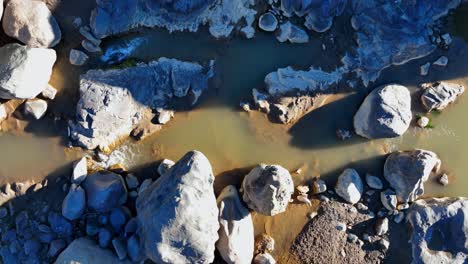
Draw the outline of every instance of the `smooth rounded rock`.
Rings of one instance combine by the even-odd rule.
[[[379,177],[368,174],[366,174],[366,181],[367,185],[373,189],[380,190],[383,188],[383,184]]]
[[[268,12],[260,16],[259,21],[259,27],[263,30],[269,32],[275,31],[278,25],[278,21],[276,17],[276,16],[271,13]]]
[[[134,262],[138,262],[142,260],[143,258],[143,250],[140,244],[139,237],[136,235],[132,235],[127,241],[127,253],[129,258]]]
[[[364,188],[362,181],[357,171],[353,169],[345,169],[339,177],[337,182],[335,188],[336,193],[342,198],[349,203],[354,204],[358,202],[361,198]]]
[[[110,219],[110,223],[115,232],[119,232],[125,225],[127,221],[127,215],[122,208],[116,208],[111,210],[109,218]]]
[[[87,204],[88,208],[97,212],[107,212],[125,203],[127,199],[127,192],[124,180],[120,175],[114,173],[108,172],[98,172],[87,176],[83,184],[83,188],[85,189],[87,198]]]
[[[102,248],[106,248],[110,245],[112,238],[112,234],[109,230],[105,228],[101,228],[100,230],[99,228],[98,236],[99,246]]]
[[[36,99],[34,100],[30,100],[26,101],[25,106],[25,113],[32,116],[37,120],[41,119],[45,114],[47,110],[48,106],[46,101],[41,99]]]
[[[86,198],[85,191],[78,185],[72,184],[69,191],[62,204],[62,215],[69,220],[75,220],[79,218],[84,212],[86,208]]]
[[[79,50],[73,49],[71,49],[69,55],[69,60],[71,64],[77,66],[81,66],[85,64],[88,61],[89,57],[87,54]]]

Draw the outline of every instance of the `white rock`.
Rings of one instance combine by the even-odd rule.
[[[383,188],[383,184],[381,180],[377,177],[369,174],[366,174],[366,182],[368,186],[374,189],[381,190]]]
[[[89,58],[89,56],[85,53],[79,50],[73,49],[71,49],[70,52],[69,56],[69,60],[72,65],[80,66],[85,64]]]
[[[449,184],[449,179],[448,175],[444,173],[444,174],[439,177],[438,181],[441,185],[445,186]]]
[[[346,201],[352,204],[358,203],[364,190],[364,187],[361,179],[357,171],[353,169],[345,169],[339,177],[337,182],[335,188],[336,193]]]
[[[30,100],[26,101],[24,111],[25,109],[25,113],[31,115],[36,119],[38,120],[42,118],[45,114],[47,110],[48,104],[47,106],[47,102],[41,99],[37,99],[33,100]]]
[[[443,67],[447,66],[448,62],[448,58],[446,56],[442,56],[437,59],[437,60],[433,62],[433,65],[435,65]]]
[[[43,97],[52,100],[54,100],[57,93],[57,91],[54,87],[49,84],[48,84],[45,89],[41,93]]]
[[[386,190],[380,193],[380,197],[382,204],[388,211],[392,211],[396,209],[397,207],[397,197],[395,192],[389,189]]]
[[[291,43],[305,43],[309,42],[309,37],[307,33],[302,29],[295,25],[294,25],[288,21],[288,22],[281,24],[278,31],[277,37],[278,41],[283,42],[288,41]]]
[[[432,63],[428,62],[420,66],[420,74],[421,76],[425,76],[428,75],[431,64]]]
[[[314,181],[312,185],[313,187],[313,193],[316,194],[323,193],[327,191],[327,186],[324,180],[319,179],[315,181]]]
[[[158,117],[158,123],[161,124],[165,124],[171,120],[174,116],[174,111],[162,109],[158,109],[159,114]]]
[[[0,104],[0,123],[6,119],[7,119],[8,115],[8,114],[6,110],[6,108],[4,104]]]
[[[276,16],[269,12],[260,16],[259,21],[259,28],[263,30],[269,32],[275,31],[278,25],[278,21],[276,17]]]
[[[452,103],[454,103],[459,96],[464,93],[465,89],[463,85],[445,82],[437,82],[432,84],[426,85],[425,84],[426,88],[424,92],[421,96],[421,101],[426,109],[426,110],[430,111],[435,109],[438,110],[442,110]]]
[[[251,263],[254,252],[254,229],[251,215],[248,209],[243,204],[235,187],[231,185],[225,187],[217,199],[217,203],[219,208],[219,218],[220,228],[218,233],[219,235],[219,239],[216,243],[216,247],[224,260],[229,264]]]
[[[164,159],[159,165],[157,170],[160,176],[166,173],[175,163],[174,161],[168,159]]]
[[[264,253],[256,255],[254,260],[254,264],[276,264],[276,262],[274,258],[268,253]]]
[[[389,228],[389,223],[388,218],[383,218],[376,221],[375,229],[376,235],[381,236],[387,233]]]
[[[448,46],[452,43],[452,38],[449,33],[445,33],[447,34],[443,34],[441,37],[444,42],[445,45]]]
[[[422,128],[424,128],[428,126],[430,122],[430,119],[428,117],[422,116],[417,120],[417,122],[418,126]]]
[[[73,170],[71,180],[71,182],[79,185],[80,184],[84,181],[88,173],[87,168],[87,159],[86,157],[82,157],[82,158],[78,160],[73,163]]]

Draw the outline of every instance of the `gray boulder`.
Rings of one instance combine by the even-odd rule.
[[[124,180],[120,175],[110,172],[106,172],[102,171],[104,172],[99,172],[88,175],[83,183],[83,187],[86,191],[87,203],[88,208],[95,211],[100,212],[107,212],[125,203],[127,199],[127,192]]]
[[[78,238],[71,243],[58,257],[55,262],[55,264],[68,264],[77,263],[81,264],[92,263],[125,264],[132,262],[124,260],[123,261],[119,260],[116,255],[112,252],[108,250],[103,249],[96,245],[92,240],[85,238]]]
[[[250,171],[245,177],[242,184],[243,194],[243,199],[249,208],[263,215],[272,216],[281,213],[285,211],[294,192],[294,184],[289,171],[278,165],[270,165],[260,164]]]
[[[353,169],[345,169],[340,175],[337,182],[335,186],[335,192],[347,202],[353,204],[358,203],[361,198],[364,188],[362,181],[357,171]]]
[[[390,84],[379,87],[375,89],[367,96],[354,117],[354,124],[355,132],[359,135],[371,139],[396,137],[402,135],[408,129],[412,119],[411,104],[411,98],[409,90],[403,86],[395,84]]]
[[[243,204],[235,187],[231,185],[224,188],[217,199],[217,203],[219,208],[219,218],[220,228],[218,233],[219,235],[219,239],[216,243],[216,247],[224,260],[230,264],[234,264],[251,263],[254,252],[254,229],[251,215],[248,209]]]
[[[5,99],[30,99],[34,98],[42,92],[47,86],[52,73],[52,68],[56,60],[56,54],[54,50],[41,48],[32,48],[16,44],[8,44],[0,48],[0,98]]]
[[[468,259],[468,198],[444,198],[440,199],[434,198],[433,199],[419,200],[413,203],[408,210],[406,219],[411,226],[411,237],[410,242],[412,245],[412,263],[445,263],[462,264],[467,263]]]
[[[3,17],[3,28],[5,33],[9,36],[15,38],[30,47],[38,47],[47,48],[52,47],[58,44],[61,38],[61,31],[54,17],[43,1],[31,0],[32,1],[16,0],[9,0],[6,6]]]
[[[215,243],[218,239],[218,211],[213,187],[214,177],[210,163],[202,153],[195,151],[188,153],[175,164],[168,173],[164,174],[138,196],[136,204],[138,224],[140,228],[139,233],[140,239],[147,257],[157,263],[211,263],[214,259]]]
[[[201,25],[207,24],[210,34],[217,38],[229,36],[240,22],[244,21],[248,23],[244,28],[251,28],[256,11],[250,8],[254,3],[250,0],[234,0],[228,1],[206,0],[176,0],[172,1],[162,0],[146,0],[136,1],[132,0],[112,1],[98,1],[95,9],[92,13],[90,20],[90,25],[95,36],[99,38],[126,32],[132,29],[140,27],[161,27],[165,28],[171,32],[176,31],[185,31],[196,32]]]
[[[86,198],[85,191],[78,185],[72,184],[69,191],[67,195],[64,199],[62,205],[62,215],[67,219],[72,221],[78,219],[84,212],[86,208]]]
[[[259,28],[263,30],[269,32],[275,31],[278,25],[278,21],[274,14],[273,14],[269,12],[266,13],[261,15],[259,19]]]
[[[307,33],[302,29],[288,21],[288,22],[281,24],[278,33],[277,37],[278,41],[283,42],[289,41],[291,43],[305,43],[309,42],[309,37]]]
[[[437,110],[442,110],[455,101],[465,90],[464,86],[456,84],[444,82],[436,83],[433,84],[425,90],[421,97],[421,100],[423,104],[428,111]]]
[[[204,67],[196,63],[184,62],[173,59],[162,58],[147,64],[140,64],[134,67],[116,70],[92,70],[81,76],[80,87],[80,99],[77,105],[76,114],[76,122],[70,123],[71,136],[77,145],[90,149],[100,146],[106,148],[120,139],[129,136],[132,130],[145,120],[152,119],[152,109],[173,107],[174,102],[183,100],[187,108],[196,103],[200,95],[208,87],[208,80],[212,75],[212,66]]]
[[[391,186],[396,192],[399,201],[404,202],[411,202],[424,193],[424,182],[427,181],[432,171],[436,171],[440,168],[441,162],[437,155],[431,151],[423,150],[413,150],[411,151],[401,151],[392,153],[387,158],[384,167],[384,176]]]

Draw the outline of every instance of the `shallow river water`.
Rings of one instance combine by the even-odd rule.
[[[193,111],[176,113],[175,118],[160,132],[140,142],[125,140],[117,149],[124,157],[123,163],[130,169],[139,169],[164,158],[177,160],[190,150],[195,149],[202,151],[209,159],[217,176],[216,185],[217,194],[228,183],[240,184],[245,170],[239,170],[262,162],[280,164],[292,171],[302,168],[301,174],[293,174],[295,185],[306,183],[314,177],[319,176],[331,182],[345,167],[354,167],[364,176],[367,172],[381,176],[384,155],[395,150],[422,148],[436,152],[442,160],[443,170],[449,174],[451,181],[450,186],[442,187],[437,184],[434,176],[426,185],[426,196],[468,196],[468,177],[464,174],[468,167],[468,126],[466,119],[468,100],[464,94],[457,102],[438,114],[430,114],[434,128],[424,130],[412,126],[405,135],[400,138],[368,141],[355,136],[349,141],[339,141],[334,133],[338,128],[352,129],[352,117],[368,91],[365,87],[357,87],[358,92],[337,95],[324,100],[323,106],[313,111],[291,126],[273,124],[261,113],[240,111],[239,102],[250,98],[252,88],[261,87],[266,74],[279,68],[293,65],[304,69],[312,65],[330,69],[339,66],[338,58],[344,54],[334,54],[322,50],[320,36],[312,35],[311,42],[305,45],[280,44],[273,35],[259,32],[253,40],[235,38],[231,40],[214,40],[205,33],[196,34],[184,33],[171,34],[160,30],[144,30],[134,34],[106,41],[104,47],[111,48],[140,39],[139,43],[131,53],[131,57],[144,62],[162,57],[205,62],[212,59],[216,60],[216,75],[208,91]],[[43,177],[61,168],[80,155],[80,150],[70,150],[65,147],[66,123],[46,120],[46,126],[62,126],[53,133],[40,133],[34,126],[23,133],[5,133],[0,136],[0,174],[2,182],[20,179]],[[460,11],[454,17],[454,42],[448,51],[438,50],[428,57],[385,70],[379,80],[368,88],[390,82],[398,82],[416,91],[419,83],[444,80],[463,84],[468,88],[468,41],[468,24],[466,11]],[[277,239],[277,257],[287,259],[286,248],[307,220],[306,215],[312,209],[304,205],[292,204],[286,213],[273,217],[254,216],[257,233],[267,232]],[[56,65],[51,83],[60,90],[56,109],[72,112],[77,98],[79,70],[73,69],[63,57]],[[434,60],[443,54],[449,56],[449,65],[445,68],[432,67],[428,77],[419,77],[419,65]],[[420,111],[416,92],[413,102],[414,116]],[[102,68],[102,62],[97,61],[91,64]],[[74,99],[66,100],[67,96]]]

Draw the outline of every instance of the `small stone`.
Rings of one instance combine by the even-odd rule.
[[[375,229],[376,235],[381,236],[387,233],[389,228],[389,223],[388,218],[383,218],[376,221]]]
[[[311,212],[306,216],[311,220],[317,216],[317,212],[313,211],[315,212]]]
[[[63,217],[57,213],[51,212],[48,216],[48,222],[53,232],[57,234],[61,237],[70,237],[73,233],[73,227],[71,223]]]
[[[345,223],[339,222],[339,224],[338,222],[336,226],[335,226],[338,231],[343,231],[343,232],[347,230],[347,227]]]
[[[405,216],[403,212],[398,212],[394,217],[394,219],[393,219],[395,223],[399,224],[400,223],[403,221],[404,217]]]
[[[8,214],[8,210],[5,208],[4,207],[0,207],[0,219],[5,218]]]
[[[111,226],[115,230],[113,231],[119,232],[125,225],[127,221],[127,215],[121,207],[120,207],[112,210],[109,217]]]
[[[350,207],[348,210],[348,212],[352,214],[356,214],[358,212],[356,208],[354,207]]]
[[[53,240],[50,244],[49,248],[48,253],[47,252],[48,257],[54,257],[58,255],[66,247],[66,243],[65,241],[61,239],[56,239],[58,240]]]
[[[329,202],[330,199],[324,195],[320,195],[320,197],[319,197],[322,202]]]
[[[438,181],[441,185],[445,186],[449,184],[449,179],[448,175],[444,173],[444,174],[439,177]]]
[[[449,33],[445,33],[447,34],[443,34],[441,37],[442,41],[444,42],[445,46],[449,46],[452,42],[452,38]]]
[[[296,187],[296,189],[299,193],[299,194],[303,195],[307,195],[307,194],[309,191],[309,187],[306,185],[300,185]]]
[[[101,43],[101,40],[97,39],[90,31],[90,28],[86,26],[84,27],[80,27],[79,30],[80,34],[83,36],[90,42],[94,45],[98,47]]]
[[[75,28],[79,28],[82,24],[82,19],[79,17],[75,17],[72,23]]]
[[[169,122],[174,116],[174,111],[162,109],[158,109],[158,117],[157,119],[159,124],[165,124]]]
[[[270,236],[266,234],[264,234],[257,236],[255,239],[255,246],[256,252],[261,253],[266,253],[271,252],[273,251],[275,247],[275,243],[274,239]]]
[[[138,228],[138,222],[136,218],[134,217],[130,219],[125,226],[125,232],[124,230],[126,236],[128,236],[136,233],[136,232]]]
[[[389,248],[390,242],[387,240],[383,238],[379,240],[378,243],[379,247],[385,250],[388,250]]]
[[[79,50],[73,49],[71,49],[69,55],[69,60],[70,64],[77,66],[81,66],[85,64],[89,58],[89,56],[85,53]]]
[[[446,56],[442,56],[437,59],[437,60],[433,62],[433,65],[444,67],[447,66],[448,62],[448,58]]]
[[[174,161],[168,159],[164,159],[159,165],[157,170],[160,175],[162,175],[166,173],[175,163]]]
[[[430,122],[430,119],[428,117],[422,116],[417,120],[417,122],[418,126],[422,128],[424,128],[428,126]]]
[[[73,169],[71,181],[72,183],[79,184],[84,181],[87,175],[87,161],[86,157],[83,157],[79,160],[74,162],[73,165]]]
[[[100,214],[98,217],[98,223],[103,226],[108,224],[108,215],[106,214]]]
[[[381,218],[386,216],[388,212],[392,212],[390,211],[386,211],[383,209],[381,210],[377,213],[378,218],[379,217],[381,217]]]
[[[27,240],[24,244],[24,251],[27,256],[28,254],[28,256],[37,254],[40,250],[41,249],[41,245],[38,241],[34,239],[29,239],[31,240]]]
[[[126,258],[127,254],[127,252],[125,244],[123,240],[119,238],[115,238],[117,239],[113,239],[112,242],[113,247],[119,259],[119,260],[123,260]]]
[[[327,186],[324,180],[319,179],[315,181],[314,181],[312,185],[314,195],[315,194],[324,193],[326,190],[327,192]]]
[[[366,233],[365,232],[362,236],[362,240],[366,242],[371,242],[371,237]]]
[[[409,208],[409,204],[408,203],[404,203],[399,205],[398,204],[397,209],[401,211],[404,210],[405,210]]]
[[[68,190],[68,184],[66,183],[65,182],[62,186],[62,190],[63,192],[67,192]]]
[[[138,190],[138,193],[139,195],[143,192],[152,184],[152,179],[145,179],[140,186]]]
[[[366,174],[366,182],[369,187],[377,190],[381,190],[383,188],[383,184],[381,180],[377,177],[369,174]]]
[[[366,211],[368,210],[368,206],[367,206],[362,203],[357,203],[356,206],[357,209],[361,211]]]
[[[100,228],[102,229],[99,229],[98,237],[99,245],[102,248],[106,248],[110,245],[112,238],[112,234],[109,230],[105,228]]]
[[[244,111],[249,112],[251,111],[250,104],[248,103],[242,102],[241,101],[240,106]]]
[[[335,188],[336,193],[347,202],[353,204],[357,203],[360,199],[364,189],[362,181],[357,171],[353,169],[345,169],[339,177],[337,182]]]
[[[45,114],[47,110],[48,107],[47,102],[41,99],[36,99],[34,100],[27,100],[25,104],[25,109],[24,107],[25,114],[31,115],[32,116],[37,120],[41,119]]]
[[[138,196],[138,192],[134,190],[130,192],[129,191],[129,196],[132,198],[136,198]]]
[[[276,17],[272,13],[268,12],[260,16],[259,21],[259,27],[263,30],[268,32],[272,32],[275,31],[278,25],[278,21]]]
[[[49,83],[46,88],[41,92],[41,95],[45,98],[50,100],[54,100],[57,93],[57,89],[56,89],[52,86]]]
[[[81,217],[84,212],[86,208],[86,197],[84,189],[80,185],[72,184],[70,189],[62,204],[62,215],[69,220],[75,220]]]
[[[143,250],[140,245],[139,237],[136,235],[134,235],[130,237],[127,242],[127,252],[130,259],[131,260],[134,262],[138,262],[142,260],[143,256]]]
[[[102,49],[98,46],[97,46],[90,41],[86,39],[81,42],[83,48],[85,49],[89,52],[94,53],[102,52]]]
[[[352,136],[351,132],[349,130],[343,129],[338,129],[336,132],[336,134],[338,138],[339,139],[343,141],[351,138]]]
[[[371,211],[369,212],[367,213],[369,214],[367,214],[369,218],[375,218],[375,213]]]
[[[97,222],[95,218],[88,218],[86,224],[86,235],[89,236],[95,236],[99,231],[99,227]]]
[[[349,242],[354,243],[356,243],[358,241],[358,237],[354,234],[350,233],[351,234],[348,234],[347,238]]]
[[[428,75],[431,64],[432,63],[428,62],[420,66],[420,74],[421,76],[425,76]]]
[[[397,207],[397,197],[395,192],[389,189],[386,190],[380,193],[380,197],[382,204],[387,210],[391,211],[396,209]]]
[[[344,259],[346,256],[346,254],[343,248],[340,252],[340,254]]]
[[[133,174],[129,174],[126,176],[126,180],[127,186],[129,189],[135,189],[139,186],[139,182],[138,178],[134,175]]]
[[[276,263],[275,259],[269,254],[267,253],[263,253],[255,256],[253,263],[256,264],[276,264]]]

